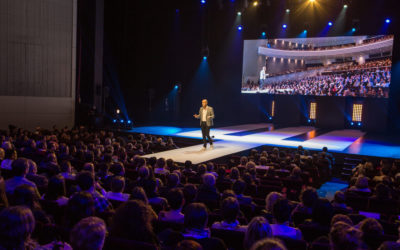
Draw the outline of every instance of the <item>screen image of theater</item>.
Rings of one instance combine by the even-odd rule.
[[[241,93],[255,93],[324,96],[346,96],[380,98],[388,98],[391,79],[392,53],[394,35],[377,35],[375,36],[352,36],[330,37],[302,38],[244,40],[243,61],[243,68]]]

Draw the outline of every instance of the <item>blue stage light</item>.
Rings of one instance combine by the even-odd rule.
[[[358,126],[361,126],[361,122],[360,123],[359,121]]]
[[[284,23],[282,26],[283,29],[286,29],[287,27],[286,23],[285,25]]]
[[[352,28],[352,32],[355,32],[356,30],[356,28]]]
[[[122,123],[125,121],[122,119],[119,121]]]
[[[242,25],[238,25],[237,27],[238,31],[241,31],[243,29]]]
[[[207,60],[207,56],[203,56],[203,60]]]
[[[116,123],[118,121],[115,119],[113,119],[113,123]]]
[[[174,87],[175,90],[179,88],[178,84],[177,86],[176,84]]]
[[[262,36],[266,36],[266,32],[262,32]]]
[[[201,4],[205,4],[206,2],[206,0],[201,0],[201,2],[200,0]]]
[[[354,124],[354,122],[353,122],[350,123],[352,127]]]
[[[130,124],[131,124],[131,120],[128,120],[127,123]]]
[[[388,25],[391,21],[388,17],[385,21]]]
[[[306,34],[307,32],[307,30],[304,30],[303,33]]]
[[[328,22],[328,26],[332,26],[334,24],[332,22]]]
[[[308,123],[312,122],[310,121],[312,120],[308,119]]]
[[[237,16],[241,16],[243,14],[240,12],[241,11],[237,12]]]
[[[272,117],[269,117],[269,120],[272,120]]]

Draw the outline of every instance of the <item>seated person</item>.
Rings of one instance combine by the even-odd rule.
[[[56,175],[52,177],[51,177],[48,184],[48,188],[46,193],[43,197],[45,200],[54,201],[60,206],[66,206],[69,200],[66,196],[66,192],[65,181],[64,177],[60,175]]]
[[[158,193],[157,182],[155,179],[149,179],[146,183],[145,182],[144,189],[148,198],[148,201],[151,206],[158,212],[166,208],[167,204],[167,200],[159,195]]]
[[[23,184],[25,184],[33,187],[39,198],[39,196],[40,196],[35,183],[30,181],[26,178],[26,176],[29,170],[29,164],[27,159],[25,158],[18,158],[12,162],[12,173],[14,177],[11,178],[5,181],[5,186],[7,195],[8,194],[12,194],[17,187]]]
[[[246,184],[243,180],[239,179],[235,181],[232,188],[235,193],[239,203],[242,204],[252,205],[252,198],[249,196],[247,196],[243,195],[243,193],[246,188]]]
[[[346,198],[344,192],[340,191],[336,191],[338,192],[335,192],[334,198],[331,203],[332,203],[333,209],[336,211],[340,211],[340,213],[345,213],[347,214],[352,212],[352,208],[348,207],[345,202],[347,200],[345,200]]]
[[[169,211],[161,211],[159,214],[159,220],[164,221],[178,223],[182,223],[183,225],[184,219],[184,215],[181,211],[185,202],[183,193],[180,189],[176,188],[173,188],[168,192],[167,197],[168,202],[170,209]]]
[[[218,204],[220,199],[220,195],[217,190],[215,186],[216,182],[216,179],[214,175],[208,173],[203,175],[203,184],[198,188],[196,197],[196,201],[198,202],[202,202],[206,204]]]
[[[302,240],[302,234],[300,230],[289,225],[290,217],[290,206],[287,199],[278,199],[275,203],[273,207],[273,215],[276,223],[271,225],[272,232],[273,236],[285,236],[291,238],[300,240],[301,238]]]
[[[204,204],[200,203],[192,203],[186,207],[185,213],[184,224],[184,231],[183,236],[187,239],[192,239],[196,241],[202,245],[203,249],[213,249],[217,250],[221,249],[227,249],[223,241],[219,239],[210,236],[210,231],[206,227],[208,220],[208,215],[207,208]]]
[[[355,185],[350,187],[349,190],[350,191],[354,191],[367,193],[371,193],[371,189],[370,191],[368,183],[368,178],[364,176],[359,176],[356,181]]]
[[[212,226],[212,228],[217,229],[222,229],[240,231],[246,232],[247,228],[246,226],[241,226],[239,223],[238,218],[240,210],[240,206],[239,203],[236,198],[232,197],[227,197],[229,198],[224,199],[221,206],[221,210],[223,221],[219,222],[215,222]]]
[[[108,200],[112,200],[121,201],[123,202],[128,200],[130,195],[126,193],[123,193],[125,186],[125,181],[124,177],[120,176],[113,176],[111,183],[111,191],[107,192],[105,196]]]
[[[254,217],[248,225],[247,228],[245,235],[244,242],[243,246],[244,245],[245,249],[251,249],[254,244],[258,241],[265,238],[269,238],[272,237],[272,230],[269,223],[268,222],[264,217]]]

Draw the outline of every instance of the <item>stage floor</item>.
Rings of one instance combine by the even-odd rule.
[[[258,124],[247,124],[235,126],[212,128],[210,133],[214,138],[215,142],[213,150],[209,149],[202,151],[202,144],[146,155],[144,157],[162,157],[175,159],[174,161],[183,163],[184,161],[189,160],[196,164],[264,145],[295,148],[301,145],[306,149],[319,150],[326,146],[332,152],[370,156],[394,158],[400,158],[400,138],[371,135],[365,133],[359,130],[348,129],[338,130],[329,130],[319,129],[309,126],[290,127],[277,129],[274,129],[272,124],[264,123]],[[202,138],[200,128],[188,128],[161,126],[148,126],[146,127],[138,127],[128,131],[129,132],[201,139]]]

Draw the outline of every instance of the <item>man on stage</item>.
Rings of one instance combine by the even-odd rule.
[[[203,139],[203,149],[201,150],[205,150],[207,145],[207,141],[206,139],[207,137],[210,144],[210,148],[213,149],[213,142],[210,136],[210,127],[213,126],[213,120],[215,117],[214,112],[212,107],[208,106],[208,102],[207,99],[203,99],[202,102],[202,106],[199,111],[199,114],[195,114],[193,115],[195,118],[200,119],[200,123]]]

